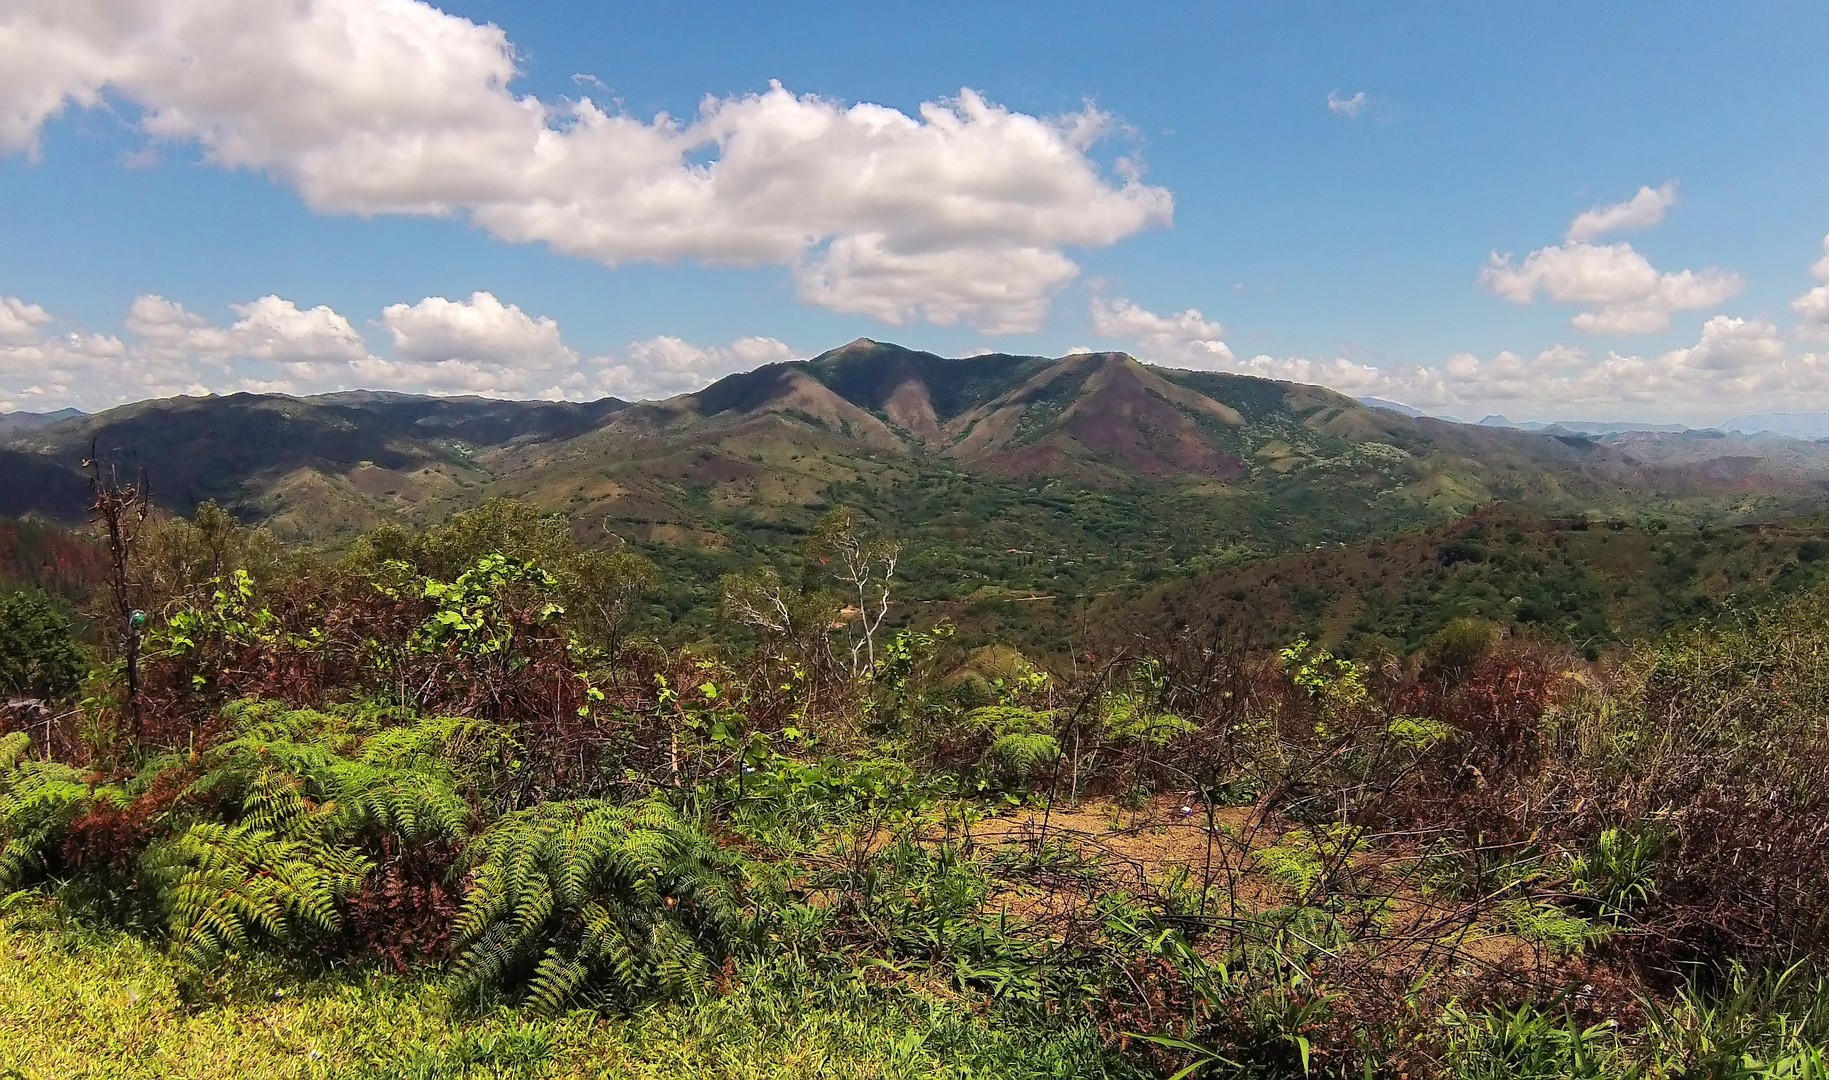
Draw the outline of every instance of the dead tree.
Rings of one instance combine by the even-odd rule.
[[[113,465],[103,466],[92,442],[91,455],[83,462],[93,500],[91,511],[106,533],[109,554],[108,583],[109,615],[121,633],[126,679],[126,702],[131,734],[137,744],[142,734],[138,668],[140,636],[145,617],[133,604],[132,557],[149,512],[147,477],[143,468],[134,483],[121,485]]]

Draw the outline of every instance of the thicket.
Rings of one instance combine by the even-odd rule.
[[[984,1001],[1005,1025],[1087,1048],[1063,1075],[1807,1076],[1823,1068],[1829,997],[1820,964],[1829,945],[1829,594],[1814,592],[1736,622],[1694,627],[1599,663],[1474,622],[1453,623],[1414,656],[1339,657],[1304,640],[1264,653],[1219,624],[1044,668],[1011,648],[959,649],[944,626],[898,623],[892,593],[903,550],[860,514],[839,510],[821,522],[794,563],[724,577],[717,637],[680,644],[645,616],[653,568],[628,550],[581,550],[565,521],[499,501],[424,533],[378,530],[337,561],[290,550],[206,507],[193,521],[144,519],[118,551],[127,604],[95,604],[92,669],[0,719],[0,885],[9,906],[142,935],[167,949],[202,1002],[255,954],[305,974],[370,963],[442,979],[462,1015],[508,1005],[542,1016],[715,994],[772,969],[882,995],[918,981]]]

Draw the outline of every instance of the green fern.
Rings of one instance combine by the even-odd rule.
[[[53,853],[62,842],[72,821],[97,804],[126,805],[127,795],[118,785],[94,785],[79,770],[59,762],[27,760],[31,740],[24,732],[16,732],[0,738],[0,890],[15,890],[49,867]]]
[[[365,735],[347,716],[240,702],[227,711],[239,734],[206,753],[204,773],[187,790],[193,804],[214,807],[223,820],[197,820],[148,852],[144,863],[150,879],[159,885],[175,952],[194,964],[207,965],[255,944],[294,949],[339,931],[343,905],[359,891],[373,864],[365,850],[464,840],[475,812],[458,790],[459,777],[446,754],[455,743],[487,742],[496,732],[486,724],[459,718],[422,719]]]
[[[1102,701],[1098,719],[1106,737],[1118,742],[1138,742],[1154,747],[1165,746],[1179,736],[1197,730],[1198,724],[1177,715],[1154,710],[1149,696],[1131,693],[1113,693]]]
[[[991,741],[981,757],[980,766],[989,772],[1009,780],[1022,780],[1031,776],[1041,767],[1054,764],[1061,752],[1053,732],[1055,713],[1051,710],[1039,710],[1017,705],[990,705],[973,710],[964,718],[968,727],[990,736]]]
[[[354,848],[324,845],[251,825],[200,822],[148,853],[146,868],[161,885],[175,953],[199,967],[221,961],[226,952],[248,948],[257,941],[285,948],[301,947],[317,937],[335,934],[341,925],[339,907],[358,891],[371,864]],[[297,828],[310,819],[273,819]]]
[[[971,710],[965,717],[966,726],[974,730],[998,736],[1010,733],[1027,733],[1052,731],[1055,715],[1053,710],[1035,709],[1019,705],[990,705]]]
[[[1614,929],[1610,925],[1592,921],[1570,913],[1555,904],[1524,899],[1501,902],[1493,910],[1500,925],[1521,939],[1542,945],[1552,952],[1565,954],[1577,952],[1607,936]]]
[[[454,746],[499,740],[498,728],[468,718],[428,718],[361,738],[341,729],[338,718],[307,710],[275,712],[243,709],[243,718],[250,721],[239,736],[210,751],[209,768],[192,789],[199,793],[243,793],[273,774],[297,779],[300,797],[328,809],[318,822],[328,843],[387,837],[409,845],[439,840],[458,841],[466,834],[474,811],[459,791],[461,779],[448,756]],[[281,803],[267,804],[257,799],[245,805],[261,812],[278,812]]]
[[[1011,779],[1025,779],[1054,764],[1059,756],[1059,745],[1053,734],[1020,732],[1003,735],[989,746],[982,757],[982,764],[991,770]]]
[[[283,948],[302,947],[318,935],[333,935],[340,927],[339,906],[358,891],[371,865],[358,849],[342,841],[352,832],[336,804],[309,799],[305,781],[281,768],[255,766],[250,772],[232,777],[242,796],[237,822],[197,821],[175,836],[150,848],[142,862],[149,878],[159,886],[175,953],[200,967],[220,961],[227,952],[249,948],[257,940]],[[272,759],[290,766],[332,760],[287,743]],[[228,782],[226,765],[211,773],[216,790]]]
[[[1334,823],[1314,829],[1293,830],[1279,839],[1276,844],[1257,849],[1250,854],[1276,881],[1291,888],[1300,895],[1308,894],[1329,868],[1365,849],[1366,844],[1362,831],[1348,825]]]
[[[30,750],[31,738],[27,732],[19,731],[0,736],[0,770],[9,770],[26,757]]]
[[[730,857],[665,805],[654,801],[622,806],[596,800],[545,803],[507,815],[469,847],[470,889],[456,928],[457,955],[450,980],[457,1000],[476,1005],[497,994],[527,1000],[542,1012],[555,1013],[576,1000],[625,1008],[643,1000],[681,994],[707,980],[713,964],[743,931],[746,922],[730,874]]]

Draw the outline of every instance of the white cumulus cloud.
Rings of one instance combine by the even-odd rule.
[[[1794,351],[1770,319],[1714,315],[1705,322],[1695,343],[1653,355],[1608,352],[1598,356],[1580,348],[1559,344],[1532,354],[1504,350],[1486,359],[1463,353],[1433,364],[1369,364],[1341,357],[1235,355],[1218,340],[1223,328],[1194,309],[1162,316],[1129,300],[1108,300],[1095,294],[1092,301],[1093,329],[1101,336],[1130,342],[1140,358],[1171,366],[1208,368],[1291,382],[1320,385],[1357,397],[1377,397],[1443,413],[1474,417],[1493,411],[1545,418],[1667,417],[1712,424],[1737,411],[1829,407],[1829,355]]]
[[[1052,293],[1079,271],[1067,248],[1106,245],[1171,220],[1173,199],[1165,189],[1144,184],[1126,160],[1109,176],[1088,151],[1113,125],[1096,107],[1052,119],[1010,111],[967,89],[909,115],[893,108],[795,94],[774,83],[765,92],[703,100],[695,116],[641,119],[589,99],[547,101],[513,92],[515,49],[501,29],[450,15],[417,0],[173,0],[103,3],[92,0],[15,0],[0,8],[0,146],[35,152],[43,124],[73,103],[88,108],[118,97],[138,106],[141,127],[158,139],[196,142],[218,166],[264,170],[324,212],[462,215],[504,240],[535,242],[600,261],[679,260],[788,267],[807,301],[889,320],[967,321],[985,330],[1016,331],[1038,327]]]
[[[1155,362],[1198,367],[1224,367],[1234,360],[1233,354],[1220,336],[1224,332],[1220,323],[1206,319],[1198,309],[1191,308],[1179,313],[1162,316],[1124,298],[1109,300],[1095,293],[1090,302],[1091,327],[1098,336],[1125,341],[1134,347],[1140,358]]]
[[[1713,422],[1738,407],[1767,407],[1806,400],[1820,403],[1829,400],[1829,356],[1792,353],[1770,320],[1715,316],[1707,320],[1696,343],[1650,357],[1613,352],[1596,359],[1580,349],[1558,346],[1530,357],[1504,351],[1487,361],[1465,354],[1451,358],[1444,368],[1447,377],[1432,405],[1476,404],[1497,410],[1516,406],[1573,420],[1585,412],[1604,415],[1659,413]]]
[[[881,234],[843,237],[832,242],[822,254],[796,268],[795,276],[801,297],[836,311],[868,315],[898,326],[920,317],[937,324],[950,325],[963,320],[990,334],[1038,330],[1046,316],[1052,293],[1079,273],[1077,265],[1058,250],[1037,247],[969,246],[964,243],[942,250],[908,253],[893,251]]]
[[[1793,299],[1791,307],[1798,317],[1797,333],[1801,336],[1822,340],[1829,340],[1829,236],[1824,236],[1824,256],[1812,265],[1811,271],[1822,283]]]
[[[1652,226],[1662,221],[1667,211],[1677,201],[1676,186],[1673,180],[1655,188],[1643,185],[1634,196],[1622,202],[1596,207],[1580,214],[1571,221],[1564,238],[1571,241],[1587,241],[1605,233]]]
[[[1662,273],[1628,243],[1595,244],[1591,238],[1607,232],[1656,224],[1676,198],[1674,182],[1656,189],[1644,187],[1629,200],[1588,210],[1571,221],[1564,244],[1532,250],[1521,262],[1494,252],[1480,274],[1480,281],[1493,293],[1515,304],[1529,305],[1541,294],[1553,302],[1584,306],[1570,324],[1588,333],[1621,335],[1651,333],[1667,329],[1673,312],[1710,308],[1738,294],[1745,283],[1736,273],[1713,268]]]
[[[47,334],[41,329],[53,320],[41,306],[0,296],[0,411],[53,409],[70,406],[93,410],[149,397],[226,392],[306,394],[362,388],[424,393],[583,400],[601,397],[652,398],[698,389],[721,376],[797,355],[785,343],[756,335],[719,346],[699,346],[673,336],[634,342],[618,352],[586,356],[565,341],[557,323],[479,290],[463,301],[437,297],[386,306],[375,323],[392,341],[385,354],[376,354],[348,318],[328,306],[305,308],[273,294],[229,308],[237,318],[220,324],[161,295],[136,296],[125,321],[125,337],[91,333]]]
[[[657,398],[698,390],[725,375],[796,358],[795,352],[783,342],[769,337],[744,337],[726,346],[698,346],[676,337],[663,335],[629,344],[620,359],[610,358],[597,377],[605,393],[624,398]]]
[[[549,317],[531,317],[517,305],[505,304],[488,291],[475,291],[467,301],[430,296],[412,305],[397,303],[383,309],[379,322],[393,339],[389,358],[366,356],[358,362],[353,377],[363,385],[437,392],[556,397],[569,396],[565,384],[583,388],[582,362],[579,353],[564,342],[558,324]]]
[[[301,310],[294,302],[271,294],[230,308],[240,318],[223,327],[171,300],[147,293],[134,298],[125,325],[137,338],[128,356],[159,361],[161,371],[190,371],[193,386],[209,381],[203,372],[214,371],[218,380],[234,370],[238,361],[261,361],[280,373],[277,379],[260,383],[284,391],[298,384],[326,382],[368,355],[366,341],[345,317],[326,305]],[[252,389],[232,380],[227,385],[233,389]],[[169,380],[158,389],[170,391]]]
[[[1554,302],[1587,307],[1570,321],[1577,329],[1598,334],[1642,334],[1667,329],[1674,311],[1712,307],[1738,294],[1744,285],[1738,274],[1712,268],[1661,273],[1628,243],[1600,245],[1579,241],[1532,251],[1520,264],[1494,253],[1479,277],[1490,291],[1516,304],[1531,304],[1541,293]]]
[[[1319,360],[1300,357],[1279,358],[1261,354],[1247,359],[1236,356],[1220,337],[1224,328],[1193,308],[1163,316],[1126,299],[1109,300],[1094,294],[1090,307],[1093,329],[1099,336],[1127,341],[1142,360],[1174,367],[1225,371],[1285,381],[1322,385],[1355,395],[1374,395],[1400,384],[1389,372],[1342,358]]]
[[[42,306],[28,303],[14,297],[0,295],[0,343],[23,343],[35,340],[41,335],[41,328],[52,319]]]
[[[384,308],[380,322],[392,335],[394,358],[414,362],[458,360],[501,366],[565,367],[577,364],[579,354],[564,342],[557,323],[549,317],[531,317],[516,305],[503,303],[488,291],[477,291],[467,300],[454,301],[443,297],[428,297],[411,306],[400,302]]]

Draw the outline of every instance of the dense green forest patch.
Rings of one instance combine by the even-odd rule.
[[[1459,520],[1390,539],[1311,545],[1309,550],[1179,578],[1139,593],[1118,593],[1098,604],[1095,618],[1145,633],[1211,622],[1248,623],[1265,645],[1303,634],[1358,655],[1369,650],[1412,654],[1451,620],[1474,618],[1523,634],[1568,644],[1592,659],[1621,643],[1636,642],[1697,621],[1752,611],[1788,594],[1813,587],[1829,569],[1825,522],[1818,516],[1732,524],[1690,524],[1650,515],[1627,520],[1543,516],[1513,507],[1492,507]]]

